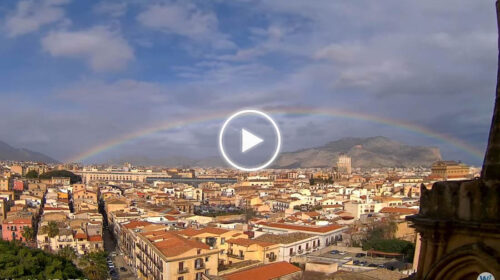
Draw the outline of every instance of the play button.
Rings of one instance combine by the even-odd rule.
[[[240,170],[247,171],[256,171],[268,167],[276,158],[279,153],[281,145],[281,136],[277,125],[273,119],[268,115],[258,110],[242,110],[230,116],[224,123],[219,134],[219,148],[222,156],[228,164]]]
[[[244,153],[250,149],[251,149],[264,141],[263,139],[246,130],[247,129],[242,129],[241,132],[242,142],[241,149],[242,153]]]

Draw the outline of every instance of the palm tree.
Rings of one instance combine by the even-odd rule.
[[[59,229],[58,224],[54,221],[50,221],[49,223],[41,228],[42,233],[47,234],[48,234],[48,237],[52,238],[58,235],[59,233]]]
[[[73,261],[77,259],[77,256],[74,248],[70,246],[65,246],[58,251],[57,254],[58,255],[66,259]]]
[[[34,240],[35,235],[35,231],[34,231],[33,227],[25,226],[22,231],[22,235],[25,239],[25,240],[29,242]]]
[[[106,252],[93,252],[83,256],[83,257],[78,260],[78,267],[80,267],[87,277],[91,280],[104,280],[108,278],[108,268],[106,262]]]

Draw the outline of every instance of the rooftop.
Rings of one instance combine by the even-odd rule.
[[[254,239],[260,241],[273,243],[278,244],[288,244],[296,242],[302,240],[307,239],[314,236],[314,235],[309,234],[300,232],[293,232],[295,233],[281,234],[266,234]]]
[[[260,225],[268,227],[285,229],[301,231],[305,231],[315,233],[325,233],[337,230],[343,228],[344,228],[344,226],[338,225],[331,225],[316,227],[318,226],[307,226],[290,224],[280,223],[275,223],[261,222]]]
[[[265,280],[276,279],[293,273],[300,272],[301,269],[287,262],[279,262],[277,263],[269,264],[230,274],[223,276],[226,280],[245,280],[249,279],[256,280]]]

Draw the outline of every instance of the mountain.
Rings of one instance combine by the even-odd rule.
[[[195,159],[186,157],[178,156],[160,157],[134,156],[121,156],[123,157],[113,158],[109,160],[104,163],[111,164],[119,164],[130,163],[137,166],[166,166],[177,167],[181,166],[188,167],[229,167],[221,157],[209,157],[201,159]]]
[[[42,162],[49,163],[59,163],[58,161],[48,156],[41,153],[22,148],[15,148],[11,146],[4,142],[0,141],[0,160],[26,161]]]
[[[344,138],[328,143],[321,147],[305,149],[294,152],[284,153],[278,158],[274,165],[275,168],[292,168],[331,167],[335,166],[339,155],[343,153],[351,157],[352,165],[355,168],[399,167],[430,166],[434,161],[441,160],[441,155],[439,149],[435,147],[413,146],[398,142],[382,136],[362,138]]]

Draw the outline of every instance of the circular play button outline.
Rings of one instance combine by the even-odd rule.
[[[278,127],[276,123],[270,116],[263,112],[258,110],[250,109],[241,110],[231,115],[224,123],[220,131],[219,136],[219,148],[222,155],[227,162],[232,166],[240,170],[249,172],[258,170],[263,169],[270,165],[274,161],[278,155],[281,147],[281,135]],[[257,115],[263,117],[271,123],[276,133],[277,137],[277,145],[275,151],[272,156],[268,161],[263,164],[259,166],[250,168],[241,166],[235,163],[229,158],[224,149],[223,142],[223,135],[228,124],[234,119],[241,116],[246,114],[250,114]]]

